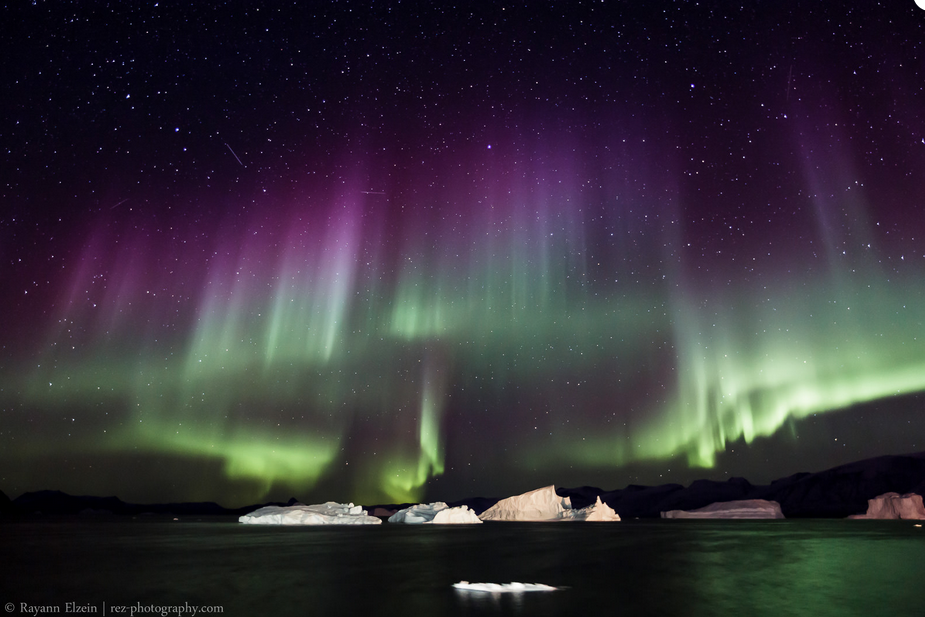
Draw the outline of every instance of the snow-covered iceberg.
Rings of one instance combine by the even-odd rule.
[[[519,593],[541,591],[556,591],[557,587],[536,583],[521,583],[517,582],[505,583],[471,583],[467,581],[461,581],[452,585],[457,591],[470,592],[505,593]]]
[[[621,520],[618,514],[598,497],[595,504],[579,509],[572,509],[570,497],[561,497],[556,493],[554,484],[519,495],[500,500],[494,505],[483,512],[479,517],[482,521],[583,521],[616,522]]]
[[[482,522],[477,515],[466,506],[462,505],[454,508],[447,508],[436,513],[432,524],[481,524]]]
[[[687,511],[679,510],[661,511],[661,518],[680,519],[785,519],[778,502],[757,499],[741,500],[714,503],[699,509]]]
[[[909,519],[920,520],[925,519],[925,508],[922,496],[914,493],[900,495],[895,492],[889,492],[868,501],[868,510],[866,514],[848,517],[854,519]]]
[[[450,508],[443,501],[427,504],[419,504],[398,511],[388,519],[388,523],[423,524],[478,524],[482,522],[474,512],[464,505]]]
[[[545,521],[559,519],[566,510],[571,510],[570,497],[561,497],[556,494],[554,484],[519,495],[500,500],[494,505],[483,512],[479,517],[482,521]]]
[[[585,508],[577,509],[567,509],[559,515],[562,520],[570,520],[590,522],[618,522],[621,520],[618,514],[605,503],[604,504],[601,500],[599,495],[595,503]]]
[[[317,505],[266,506],[240,517],[238,522],[246,524],[279,525],[348,525],[381,524],[381,519],[368,515],[361,506],[356,506],[352,503],[346,504],[341,504],[334,502],[328,502]]]

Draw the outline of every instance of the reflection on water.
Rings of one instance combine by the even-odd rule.
[[[883,613],[920,614],[925,576],[925,532],[908,521],[632,521],[612,524],[544,524],[490,523],[473,527],[391,526],[332,528],[277,528],[242,526],[227,520],[175,521],[109,518],[105,521],[69,520],[7,523],[0,527],[0,551],[7,570],[0,579],[0,602],[22,603],[63,606],[65,602],[222,606],[226,615],[285,615],[369,613],[378,614],[474,615],[493,614],[562,615],[605,607],[622,615],[870,615]],[[547,593],[503,594],[465,594],[451,588],[460,580],[505,583],[514,581],[542,583],[566,589]]]

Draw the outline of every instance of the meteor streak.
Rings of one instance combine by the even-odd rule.
[[[239,164],[243,167],[245,167],[241,160],[236,154],[227,142],[225,144],[226,146],[235,158]]]

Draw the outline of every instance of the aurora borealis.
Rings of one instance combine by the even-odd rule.
[[[868,456],[921,450],[925,416],[925,13],[910,2],[833,5],[757,2],[731,8],[720,2],[501,4],[330,3],[166,6],[137,3],[5,7],[3,45],[2,148],[0,424],[0,486],[8,495],[44,488],[145,500],[217,500],[230,506],[295,495],[376,503],[512,494],[545,483],[616,486],[741,475],[757,481]]]

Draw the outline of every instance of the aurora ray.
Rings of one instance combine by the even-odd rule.
[[[23,15],[56,35],[5,48],[11,72],[0,166],[3,181],[0,390],[0,458],[13,492],[55,486],[78,493],[89,475],[127,499],[152,499],[129,476],[158,477],[160,468],[196,471],[159,484],[157,499],[287,499],[293,495],[385,503],[527,490],[524,482],[626,484],[702,468],[720,477],[755,468],[771,477],[792,473],[815,450],[824,461],[921,449],[917,410],[925,385],[924,141],[925,127],[914,44],[923,28],[896,7],[858,7],[850,19],[824,6],[798,18],[784,5],[726,14],[737,28],[723,27],[701,5],[671,11],[647,7],[580,5],[564,16],[536,7],[486,7],[482,12],[379,11],[365,38],[337,30],[358,17],[337,7],[311,11],[299,5],[243,23],[224,15],[220,38],[177,17],[169,64],[153,62],[127,19],[106,24],[126,46],[86,35],[94,54],[61,54],[65,20]],[[794,460],[744,460],[769,444],[793,443]],[[111,19],[80,10],[73,28]],[[838,418],[842,429],[822,439],[813,429]],[[863,34],[857,23],[878,23],[890,36]],[[61,83],[35,81],[55,67]],[[227,57],[226,35],[242,46]]]

